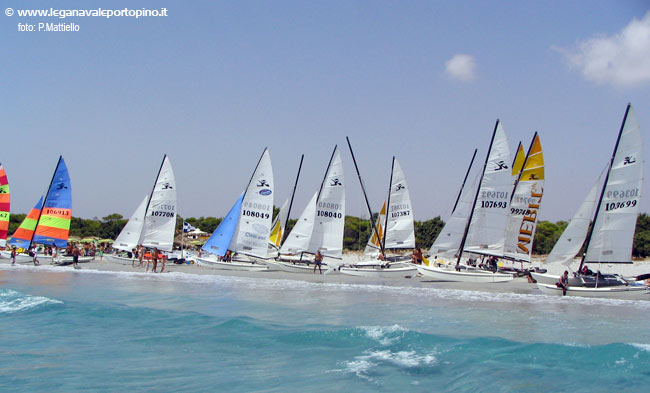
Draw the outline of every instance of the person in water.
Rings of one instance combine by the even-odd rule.
[[[78,268],[79,266],[78,267],[79,256],[81,253],[80,249],[75,245],[74,245],[72,249],[73,264],[74,268]]]
[[[12,249],[11,253],[11,257],[12,265],[15,265],[16,261],[17,250],[15,246],[13,246]]]
[[[562,288],[563,292],[563,296],[566,295],[566,292],[568,288],[568,271],[565,270],[564,274],[561,276],[559,282],[555,284],[558,288]]]
[[[156,248],[154,248],[151,254],[151,258],[153,266],[152,265],[152,269],[153,273],[157,273],[156,272],[158,261],[158,249]]]
[[[322,271],[321,267],[323,259],[323,255],[321,254],[320,249],[319,249],[315,255],[314,258],[314,268],[313,272],[315,275],[316,267],[318,267],[321,275],[322,273]]]

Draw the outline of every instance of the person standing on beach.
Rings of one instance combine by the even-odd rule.
[[[78,265],[79,257],[79,256],[81,252],[79,248],[75,245],[72,249],[73,265],[75,269],[79,267]]]
[[[153,273],[157,273],[156,272],[158,261],[158,249],[156,248],[154,248],[151,254],[151,258],[153,265],[152,269]]]
[[[138,245],[136,250],[137,256],[139,263],[138,267],[142,267],[143,266],[144,248],[142,245]]]
[[[314,267],[313,274],[315,274],[316,268],[317,266],[321,275],[322,273],[321,265],[323,260],[323,256],[320,251],[320,248],[315,255],[314,260]]]
[[[15,246],[12,247],[11,255],[12,265],[15,265],[16,259],[17,251]]]
[[[37,257],[38,255],[38,251],[36,246],[35,245],[32,252],[33,258],[33,264],[36,266],[40,265],[40,263]]]

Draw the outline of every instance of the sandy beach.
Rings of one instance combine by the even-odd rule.
[[[178,264],[168,263],[165,268],[165,272],[156,274],[180,273],[195,275],[214,275],[240,277],[247,277],[253,279],[267,279],[300,281],[314,283],[328,283],[358,285],[371,285],[393,287],[430,288],[476,291],[496,293],[533,294],[542,294],[535,284],[530,284],[525,277],[516,277],[512,281],[503,283],[479,283],[445,282],[435,281],[415,275],[409,278],[386,279],[349,276],[344,274],[313,274],[289,273],[275,270],[261,271],[238,271],[222,270],[199,264]],[[96,259],[90,262],[80,264],[81,270],[90,270],[102,272],[127,272],[149,274],[154,275],[151,271],[147,272],[141,267],[136,267],[108,260],[104,256],[102,260]],[[599,269],[604,273],[617,273],[627,277],[631,277],[650,272],[650,261],[646,260],[632,264],[609,265],[603,264],[590,266],[594,271]],[[565,269],[564,265],[556,264],[543,265],[538,258],[531,266],[545,268],[552,274],[561,274]],[[64,266],[53,266],[46,263],[37,268],[30,263],[23,263],[19,266],[33,267],[34,269],[45,268],[57,271],[68,271],[73,269],[72,265]],[[344,255],[343,263],[353,263],[358,260],[358,256],[352,253]],[[10,261],[6,259],[0,259],[0,264],[6,269],[10,267]],[[579,261],[575,261],[571,268],[577,268]]]

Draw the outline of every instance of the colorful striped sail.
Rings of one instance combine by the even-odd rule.
[[[68,170],[61,155],[58,163],[44,202],[40,218],[37,225],[32,243],[48,245],[62,248],[67,246],[71,220],[71,184]]]
[[[43,199],[42,195],[38,202],[25,218],[8,243],[13,246],[24,249],[29,249],[34,233],[40,214],[43,203]]]
[[[10,193],[9,186],[5,170],[2,164],[0,164],[0,247],[6,247],[6,240],[9,226],[10,214]]]
[[[378,256],[380,252],[382,244],[380,240],[384,238],[384,232],[383,223],[385,222],[386,214],[386,202],[384,201],[381,209],[379,213],[376,221],[374,230],[372,230],[372,234],[368,241],[365,249],[364,250],[364,255],[373,256]]]

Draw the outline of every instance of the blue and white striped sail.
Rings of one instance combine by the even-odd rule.
[[[202,249],[210,253],[223,257],[228,249],[236,229],[239,218],[244,197],[244,193],[242,193],[228,213],[213,233],[207,242],[203,245]]]

